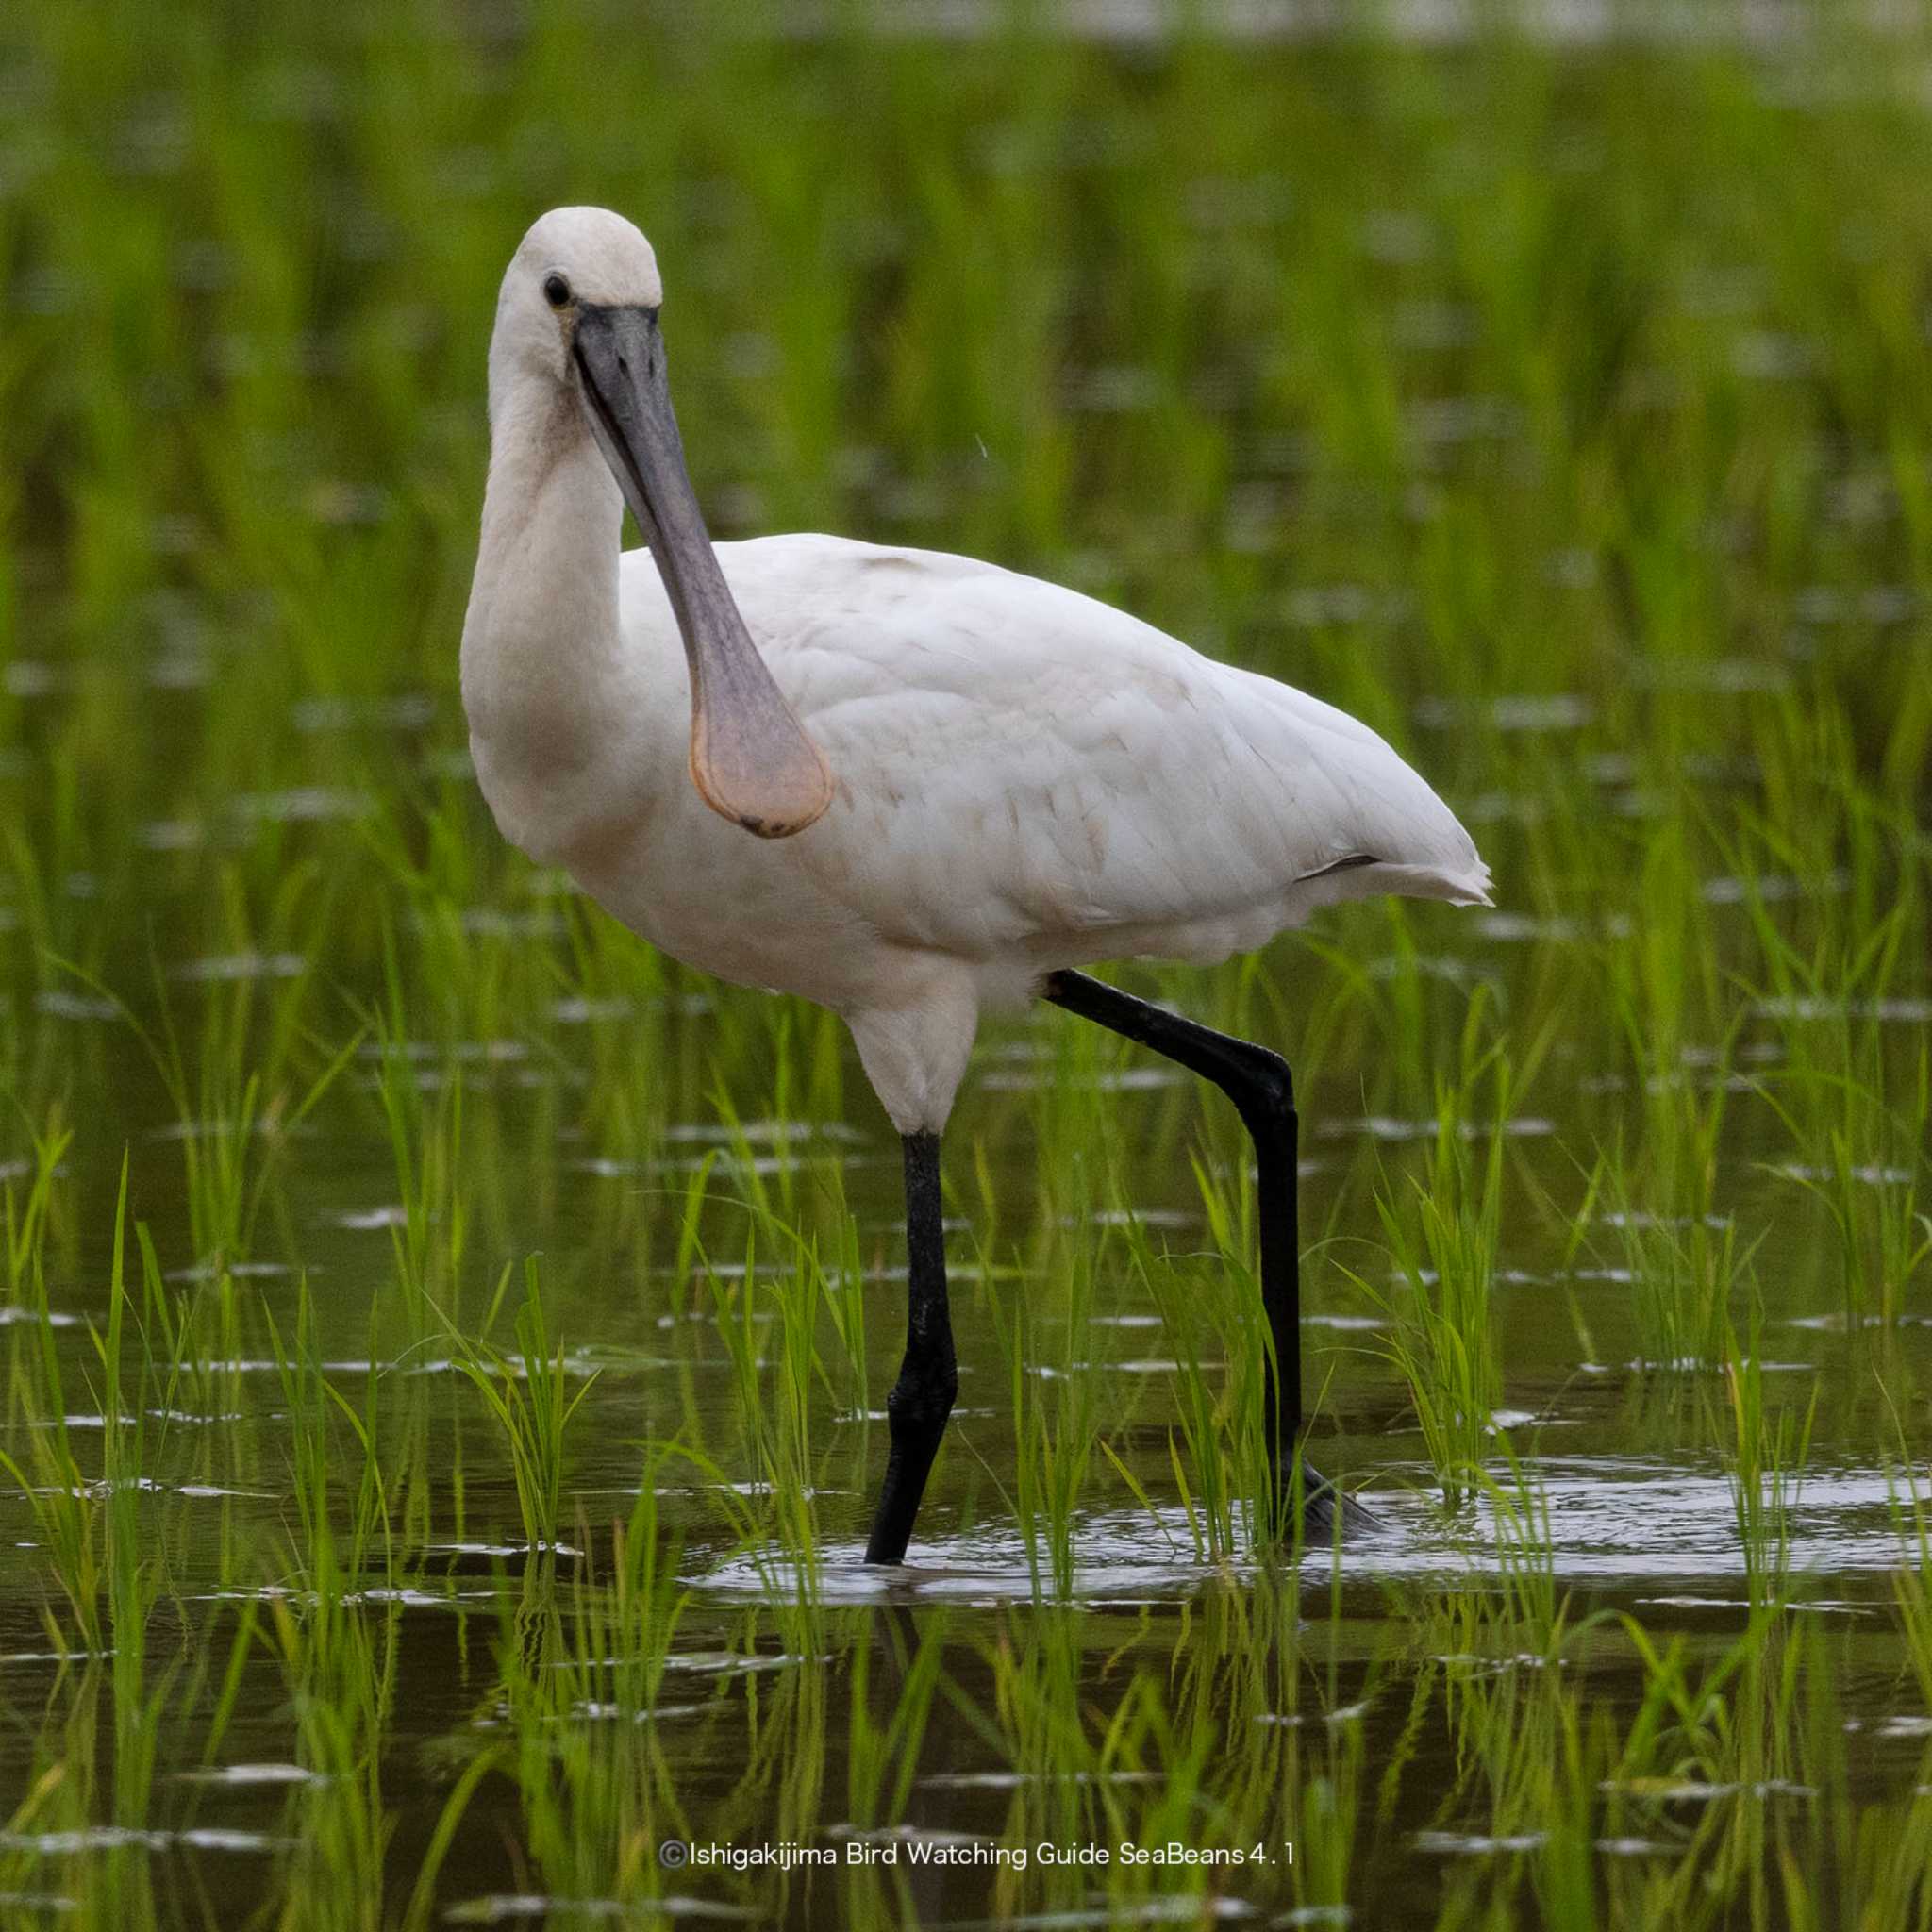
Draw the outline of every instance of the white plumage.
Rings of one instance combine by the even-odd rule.
[[[492,455],[475,584],[463,639],[463,686],[479,780],[503,832],[540,860],[566,866],[614,916],[673,956],[728,979],[805,995],[846,1018],[879,1098],[903,1134],[944,1125],[983,1010],[1025,1000],[1048,970],[1138,955],[1210,961],[1258,945],[1325,903],[1388,892],[1482,903],[1490,874],[1456,817],[1382,739],[1342,713],[1285,685],[1211,660],[1126,614],[1074,591],[967,558],[802,534],[715,546],[730,603],[831,778],[830,805],[791,837],[754,838],[693,784],[691,661],[708,662],[666,594],[675,544],[619,555],[623,508],[609,426],[585,397],[591,375],[555,297],[650,314],[625,370],[655,354],[658,273],[644,238],[614,214],[569,208],[534,226],[506,276],[491,358]],[[626,491],[670,531],[679,505],[650,476]],[[747,734],[781,728],[751,698]]]

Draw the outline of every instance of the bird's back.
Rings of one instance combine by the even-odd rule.
[[[1039,969],[1137,954],[1210,959],[1258,944],[1321,904],[1389,891],[1479,903],[1490,878],[1468,835],[1425,782],[1361,723],[1288,686],[1217,662],[1117,609],[1058,586],[955,556],[797,534],[717,546],[725,575],[753,637],[836,774],[838,801],[818,826],[768,850],[771,864],[799,869],[886,941]],[[671,667],[677,656],[668,608],[646,553],[625,557],[625,625]]]

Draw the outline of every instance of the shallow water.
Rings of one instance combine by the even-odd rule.
[[[1130,1683],[1164,1686],[1216,1743],[1202,1784],[1352,1773],[1383,1790],[1374,1840],[1410,1857],[1362,1890],[1382,1922],[1434,1918],[1438,1870],[1537,1857],[1552,1826],[1497,1831],[1494,1790],[1457,1771],[1459,1711],[1505,1681],[1554,1674],[1628,1724],[1653,1693],[1644,1666],[1600,1614],[1624,1614],[1699,1668],[1722,1659],[1759,1609],[1784,1642],[1801,1623],[1857,1657],[1827,1707],[1866,1802],[1891,1803],[1926,1782],[1927,1712],[1898,1649],[1893,1577],[1919,1563],[1906,1464],[1868,1421],[1872,1375],[1916,1387],[1932,1337],[1919,1310],[1853,1323],[1769,1274],[1760,1364],[1767,1388],[1812,1418],[1806,1457],[1757,1485],[1777,1528],[1771,1553],[1740,1531],[1740,1472],[1707,1422],[1732,1399],[1717,1368],[1638,1366],[1630,1268],[1586,1264],[1518,1227],[1505,1228],[1494,1296],[1506,1403],[1495,1418],[1500,1489],[1445,1515],[1399,1382],[1361,1351],[1391,1325],[1318,1257],[1307,1266],[1309,1379],[1324,1390],[1316,1453],[1374,1502],[1378,1526],[1284,1569],[1246,1534],[1217,1551],[1180,1499],[1170,1437],[1189,1350],[1216,1387],[1227,1374],[1115,1258],[1074,1308],[1024,1257],[989,1270],[960,1253],[961,1402],[908,1566],[880,1574],[860,1563],[901,1292],[890,1146],[856,1093],[852,1121],[749,1123],[721,1174],[844,1191],[868,1321],[869,1394],[860,1404],[822,1324],[806,1496],[821,1538],[806,1568],[758,1520],[771,1494],[749,1455],[728,1334],[737,1296],[788,1280],[783,1261],[638,1266],[628,1242],[599,1240],[596,1205],[608,1189],[689,1180],[682,1157],[602,1169],[558,1147],[538,1208],[506,1169],[508,1223],[547,1222],[563,1380],[575,1391],[558,1547],[532,1557],[503,1447],[445,1335],[371,1353],[367,1318],[409,1217],[379,1197],[387,1153],[335,1100],[288,1149],[278,1181],[290,1261],[171,1270],[171,1292],[212,1296],[224,1276],[291,1325],[299,1268],[314,1298],[316,1366],[355,1410],[376,1390],[400,1478],[393,1550],[331,1587],[390,1650],[376,1768],[392,1874],[410,1871],[461,1771],[504,1739],[570,1735],[567,1778],[628,1793],[665,1781],[661,1808],[629,1799],[621,1827],[750,1856],[761,1844],[833,1848],[835,1867],[703,1866],[589,1891],[533,1890],[519,1776],[485,1775],[469,1799],[436,1891],[453,1923],[639,1916],[641,1883],[663,1916],[814,1924],[830,1914],[1061,1924],[1311,1911],[1288,1865],[1122,1871],[1122,1842],[1160,1842],[1170,1752],[1106,1756],[1014,1721],[1012,1671],[1072,1711],[1118,1709]],[[52,1897],[134,1857],[164,1918],[202,1896],[225,1915],[289,1869],[349,1772],[321,1766],[290,1705],[294,1638],[256,1641],[218,1740],[209,1732],[240,1607],[304,1623],[318,1607],[294,1505],[290,1385],[273,1349],[199,1358],[200,1389],[147,1389],[138,1519],[167,1552],[167,1590],[147,1615],[145,1683],[194,1658],[140,1798],[140,1822],[24,1825],[0,1842]],[[687,1599],[646,1690],[628,1653],[573,1620],[608,1587],[613,1529],[637,1504],[640,1437],[683,1431],[718,1459],[716,1476],[660,1472],[652,1487]],[[1804,1804],[1829,1764],[1714,1786],[1707,1767],[1630,1773],[1591,1823],[1595,1857],[1638,1865],[1700,1857],[1698,1834]],[[1097,1455],[1078,1487],[1058,1567],[1051,1527],[1015,1510],[1014,1385],[991,1298],[1037,1303],[1019,1389],[1091,1391],[1101,1431],[1153,1502],[1143,1507]],[[39,1535],[25,1499],[0,1503],[15,1549],[0,1631],[10,1707],[54,1711],[108,1692],[121,1644],[90,1660],[31,1560]],[[46,1335],[65,1371],[67,1437],[83,1473],[106,1452],[87,1315],[99,1322],[100,1229],[50,1283]],[[849,1712],[869,1703],[886,1725],[924,1643],[939,1643],[943,1683],[889,1816],[854,1803]],[[1060,1078],[1059,1091],[1152,1158],[1150,1193],[1187,1196],[1153,1151],[1168,1091]],[[1807,1241],[1801,1191],[1743,1146],[1726,1157],[1726,1215]],[[982,1114],[1006,1103],[995,1052],[962,1114],[962,1144],[980,1139],[1005,1203],[1022,1202],[1034,1155],[1000,1145]],[[1309,1091],[1315,1145],[1411,1147],[1409,1123],[1324,1113]],[[1150,1208],[1151,1239],[1197,1279],[1208,1241],[1199,1209]],[[775,1397],[787,1316],[770,1302],[749,1311],[761,1385]],[[1053,1241],[1103,1244],[1134,1216],[1041,1210]],[[1029,1863],[909,1863],[915,1845],[1031,1849]],[[28,1724],[0,1753],[9,1788],[25,1794],[47,1748]],[[1550,1649],[1547,1612],[1507,1610],[1524,1575],[1585,1634]],[[7,1446],[22,1461],[56,1421],[18,1391]],[[1513,1158],[1541,1162],[1570,1131],[1504,1125]],[[1348,1181],[1319,1162],[1301,1183],[1314,1226]],[[1115,1846],[1107,1869],[1046,1864],[1041,1846]],[[1304,1768],[1243,1757],[1252,1735],[1295,1737]],[[464,1105],[514,1116],[530,1090],[479,1083]],[[667,1148],[716,1144],[709,1122],[671,1123]],[[438,1057],[452,1069],[516,1064],[489,1050]],[[856,1844],[898,1848],[902,1862],[843,1863]],[[527,1672],[506,1689],[504,1644],[525,1646]],[[724,1527],[726,1498],[751,1512],[748,1541]],[[37,1339],[40,1313],[12,1307],[8,1333]],[[186,1230],[155,1221],[161,1252],[179,1253]],[[352,1456],[330,1507],[352,1515]]]

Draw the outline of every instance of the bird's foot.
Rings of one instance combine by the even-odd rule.
[[[1292,1485],[1298,1474],[1300,1488],[1301,1541],[1307,1549],[1336,1541],[1339,1524],[1341,1541],[1346,1541],[1354,1533],[1380,1528],[1383,1520],[1357,1498],[1341,1490],[1304,1459],[1287,1477],[1291,1508],[1294,1507]]]

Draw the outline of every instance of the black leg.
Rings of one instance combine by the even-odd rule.
[[[896,1564],[903,1560],[928,1474],[957,1393],[957,1370],[948,1303],[941,1213],[938,1135],[919,1132],[903,1138],[908,1248],[908,1341],[898,1379],[887,1399],[891,1441],[888,1468],[865,1557],[868,1564]]]
[[[1278,1054],[1256,1044],[1225,1036],[1074,971],[1060,971],[1046,976],[1041,996],[1146,1046],[1214,1083],[1233,1101],[1254,1142],[1257,1157],[1261,1296],[1274,1347],[1264,1392],[1264,1433],[1276,1531],[1291,1530],[1293,1454],[1302,1427],[1297,1179],[1297,1122],[1289,1066]],[[1374,1520],[1305,1462],[1301,1465],[1304,1536],[1316,1541],[1332,1533],[1335,1508],[1341,1507],[1345,1522]]]

